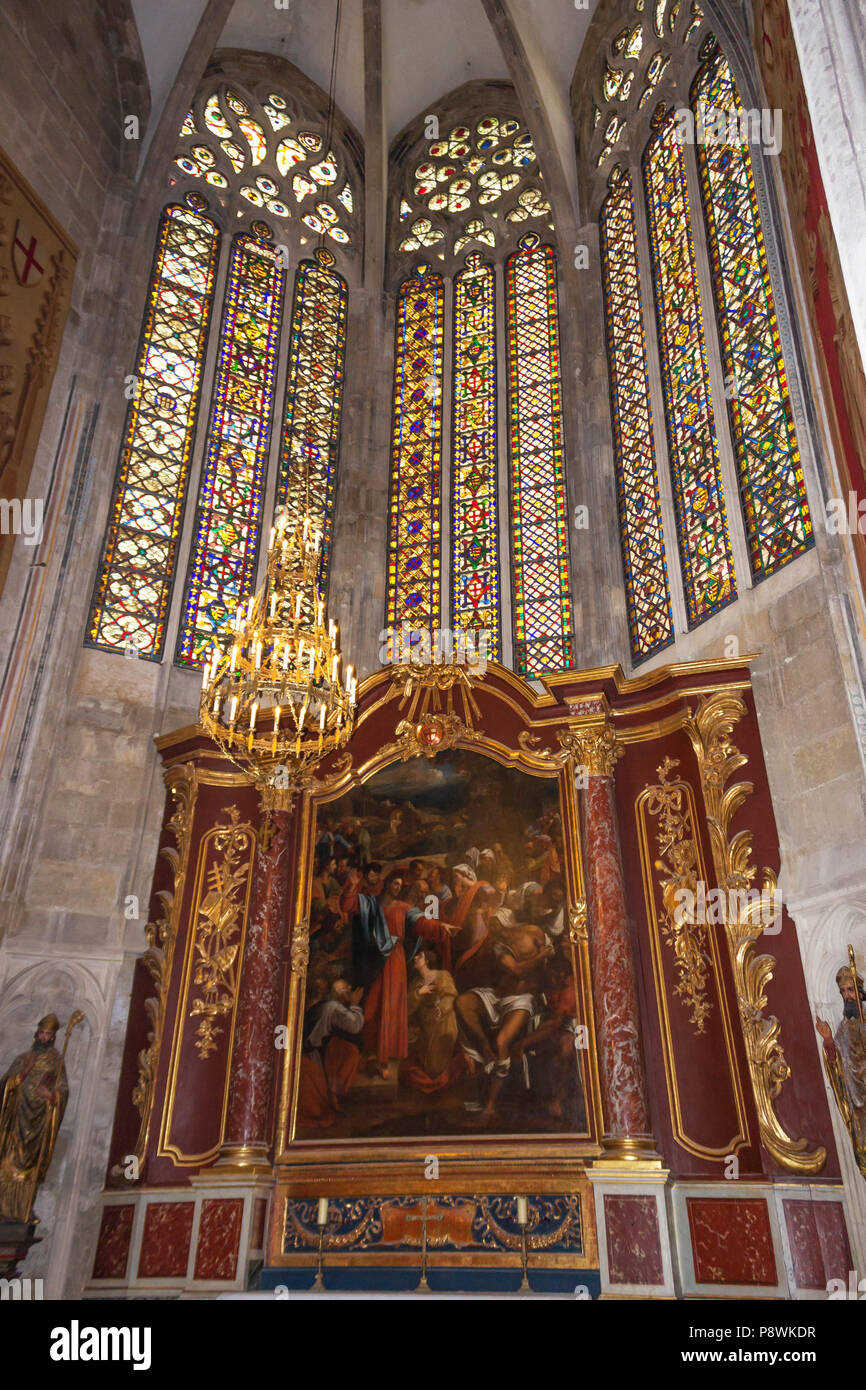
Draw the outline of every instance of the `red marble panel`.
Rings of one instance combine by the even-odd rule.
[[[264,1242],[265,1219],[267,1206],[267,1198],[260,1197],[254,1199],[250,1244],[251,1249],[262,1249]]]
[[[603,1199],[609,1275],[612,1284],[661,1285],[664,1281],[663,1265],[656,1198],[650,1196],[605,1194]]]
[[[104,1207],[92,1275],[93,1279],[123,1279],[126,1274],[135,1206],[131,1203],[122,1205],[110,1205]]]
[[[194,1213],[194,1203],[190,1201],[178,1202],[152,1202],[147,1205],[138,1268],[138,1278],[177,1278],[186,1276]]]
[[[194,1278],[198,1280],[232,1280],[236,1277],[244,1198],[213,1198],[203,1200],[202,1204],[195,1264]]]
[[[800,1199],[785,1199],[783,1205],[796,1287],[803,1290],[824,1290],[830,1278],[841,1278],[846,1281],[852,1262],[842,1202],[816,1202]]]
[[[696,1283],[767,1286],[775,1286],[778,1281],[768,1209],[765,1198],[734,1198],[728,1199],[689,1197],[687,1203]]]

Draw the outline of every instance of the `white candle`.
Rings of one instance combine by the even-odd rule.
[[[332,667],[332,680],[335,684],[337,680],[339,658],[336,654],[333,658]]]
[[[255,727],[256,718],[258,705],[256,701],[253,701],[250,712],[250,730],[253,731]]]
[[[237,696],[233,696],[230,711],[229,723],[232,725],[235,723],[236,717],[238,700]]]
[[[326,706],[322,704],[320,712],[320,731],[323,731],[325,727],[326,713]]]
[[[325,1196],[318,1199],[317,1219],[317,1223],[320,1227],[324,1227],[327,1223],[328,1219],[328,1213],[329,1201]]]
[[[255,650],[255,663],[256,669],[259,669],[261,665],[262,651],[262,645],[260,641],[257,640]]]
[[[208,687],[210,672],[209,663],[206,662],[203,669],[202,688],[204,690]]]
[[[272,592],[271,598],[270,613],[270,617],[273,619],[275,615],[276,609],[277,596],[276,592]]]
[[[297,726],[299,735],[303,727],[307,708],[306,701],[301,707]]]
[[[528,1223],[528,1205],[526,1196],[517,1196],[517,1220],[519,1225],[524,1226]]]
[[[310,654],[309,667],[309,672],[311,676],[315,674],[315,649],[311,648]]]
[[[232,648],[230,663],[230,672],[234,672],[236,668],[236,664],[238,652],[237,644],[235,643]]]
[[[289,653],[289,646],[288,641],[284,647],[283,654],[283,670],[286,671],[288,667]]]
[[[281,711],[279,705],[276,705],[274,712],[274,734],[278,733],[280,715]]]
[[[242,625],[243,619],[243,609],[240,605],[237,610],[235,625],[235,629],[239,631]]]
[[[317,622],[320,627],[322,625],[324,617],[324,602],[319,600],[317,612]]]
[[[299,591],[296,597],[295,612],[295,618],[298,619],[301,617],[302,601],[302,595]]]
[[[248,602],[246,619],[248,623],[251,619],[252,614],[254,605],[254,596],[251,596]]]

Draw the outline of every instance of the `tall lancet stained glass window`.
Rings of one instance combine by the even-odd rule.
[[[573,663],[573,626],[568,577],[567,520],[564,481],[563,442],[555,257],[551,246],[541,245],[536,233],[528,233],[506,265],[506,294],[515,624],[515,666],[521,674],[532,675],[569,668]]]
[[[680,554],[689,624],[695,626],[736,598],[736,590],[712,403],[683,150],[675,114],[660,108],[655,119],[658,127],[644,153],[644,174],[649,223],[654,290],[670,456],[673,473]]]
[[[751,566],[756,579],[772,573],[814,543],[762,231],[747,130],[740,129],[738,112],[745,118],[729,64],[715,42],[710,39],[706,61],[692,88],[692,105],[697,116],[703,118],[706,127],[697,147],[716,310],[724,355],[732,430]]]
[[[654,445],[642,311],[634,210],[630,175],[617,165],[610,178],[611,189],[602,207],[601,232],[606,318],[618,499],[633,660],[643,660],[673,641],[674,633]]]
[[[470,633],[477,644],[486,637],[486,657],[497,661],[500,656],[500,596],[497,521],[497,405],[494,268],[477,253],[470,253],[454,280],[454,297],[451,561],[452,624],[456,630]]]
[[[387,612],[390,627],[432,631],[439,627],[440,593],[441,402],[442,398],[444,289],[442,280],[422,264],[401,287],[397,300],[393,430],[390,491]]]
[[[275,372],[285,277],[284,260],[277,247],[262,238],[244,233],[235,238],[229,269],[208,437],[195,522],[191,561],[178,647],[178,662],[189,665],[198,664],[213,644],[215,636],[250,593],[254,583],[274,401]]]
[[[212,307],[215,272],[220,236],[214,223],[186,207],[169,206],[161,220],[137,368],[130,384],[133,392],[112,507],[88,625],[87,643],[111,651],[135,650],[140,657],[158,659],[161,655],[189,471],[189,460],[199,404],[202,364]]]
[[[334,256],[323,247],[316,250],[315,259],[302,262],[296,274],[289,351],[289,361],[276,504],[286,506],[291,516],[308,514],[322,531],[323,541],[319,581],[322,589],[327,585],[331,548],[332,517],[343,388],[347,305],[347,284],[334,268]]]

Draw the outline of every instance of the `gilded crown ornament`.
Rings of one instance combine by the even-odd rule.
[[[265,582],[238,612],[223,649],[213,648],[204,667],[199,719],[206,732],[261,791],[271,809],[289,809],[295,794],[311,784],[317,766],[328,753],[345,745],[352,734],[357,696],[357,680],[350,665],[342,679],[338,624],[329,620],[318,585],[322,535],[308,515],[299,517],[293,528],[281,509],[271,530]]]

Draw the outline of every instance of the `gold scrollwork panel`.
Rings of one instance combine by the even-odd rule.
[[[257,833],[251,824],[242,821],[236,804],[223,811],[228,823],[215,826],[200,839],[181,987],[175,1026],[159,1149],[159,1155],[169,1157],[181,1167],[207,1163],[218,1153],[225,1125],[239,978],[245,940]],[[171,1139],[180,1068],[205,1063],[218,1048],[218,1039],[228,1033],[219,1135],[215,1144],[205,1152],[189,1153]],[[193,1052],[184,1046],[189,1028],[194,1030]]]
[[[768,954],[756,954],[755,945],[763,930],[759,903],[728,916],[726,931],[762,1144],[783,1168],[803,1175],[821,1172],[827,1160],[824,1147],[809,1150],[806,1138],[793,1139],[785,1129],[775,1110],[775,1100],[792,1071],[781,1046],[781,1022],[774,1016],[765,1017],[767,990],[775,972],[776,959]],[[732,741],[732,730],[747,712],[744,702],[736,695],[723,692],[700,698],[694,716],[683,723],[697,757],[717,884],[730,902],[733,896],[749,892],[758,869],[750,861],[753,833],[746,828],[731,834],[731,823],[754,789],[750,782],[728,783],[733,774],[748,761]],[[765,866],[761,877],[763,898],[776,898],[776,874]]]
[[[747,1113],[737,1065],[731,1019],[724,993],[719,948],[715,933],[682,909],[686,899],[675,896],[682,890],[695,896],[698,881],[706,883],[706,872],[699,839],[694,792],[688,783],[670,778],[679,763],[666,757],[658,769],[659,783],[648,785],[636,800],[635,809],[656,998],[673,1136],[683,1149],[701,1159],[720,1162],[750,1142]],[[736,1131],[721,1145],[706,1144],[689,1131],[678,1074],[672,1011],[678,1009],[683,1013],[695,1042],[689,1044],[690,1064],[694,1065],[701,1048],[715,1045],[706,1031],[714,1013],[718,1014],[730,1084],[730,1096],[736,1117]]]

